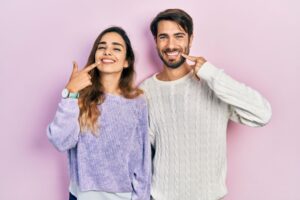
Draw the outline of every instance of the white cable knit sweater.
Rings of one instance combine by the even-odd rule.
[[[228,120],[230,119],[239,123],[254,127],[266,125],[271,117],[271,108],[269,103],[256,91],[234,80],[223,72],[223,70],[217,68],[208,62],[206,62],[197,73],[199,80],[191,73],[175,81],[161,81],[157,79],[155,75],[143,82],[140,87],[145,91],[148,103],[151,143],[155,151],[153,162],[153,170],[151,190],[151,195],[154,200],[216,200],[220,199],[226,195],[227,191],[225,183],[226,177],[226,135]]]

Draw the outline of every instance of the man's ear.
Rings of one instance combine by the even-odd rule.
[[[189,48],[191,48],[194,36],[193,34],[192,34],[189,39]]]

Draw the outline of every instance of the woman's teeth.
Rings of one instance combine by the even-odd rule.
[[[109,59],[102,59],[101,61],[104,63],[114,63],[116,61]]]

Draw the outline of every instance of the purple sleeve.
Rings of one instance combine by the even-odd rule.
[[[139,145],[136,151],[136,162],[134,170],[133,179],[133,189],[132,200],[149,200],[150,198],[150,194],[151,172],[151,162],[150,147],[150,143],[148,135],[148,113],[146,103],[144,100],[143,103],[140,114],[138,127],[137,129],[139,137]]]
[[[79,114],[78,100],[76,99],[66,98],[68,99],[62,99],[58,105],[58,109],[57,110],[54,118],[52,122],[48,125],[47,130],[47,135],[51,143],[60,151],[65,151],[75,147],[78,141],[79,131],[80,133],[80,128],[78,120]]]

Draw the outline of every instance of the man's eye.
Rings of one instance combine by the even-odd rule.
[[[167,37],[163,36],[158,37],[161,39],[165,39]]]
[[[183,35],[177,35],[176,38],[183,38]]]

